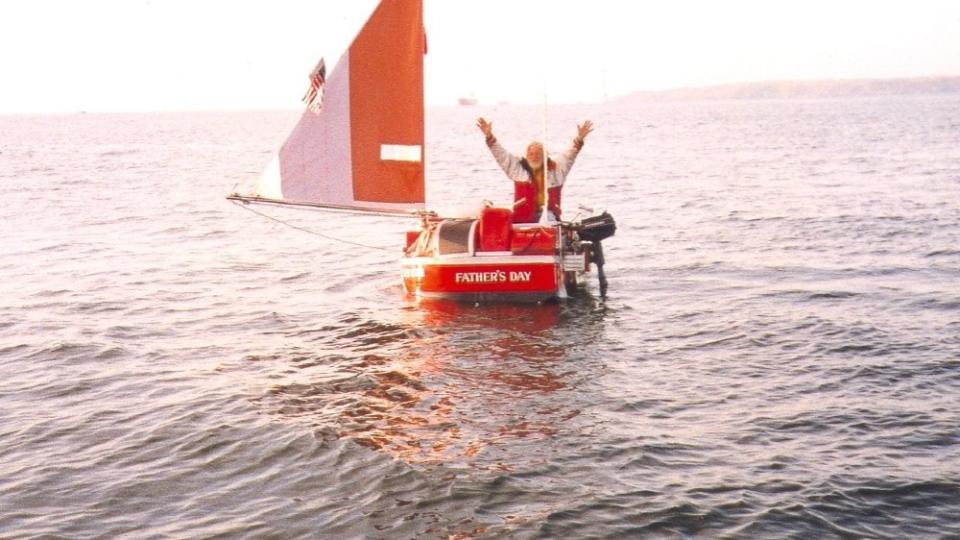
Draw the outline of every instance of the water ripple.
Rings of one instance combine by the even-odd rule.
[[[397,253],[370,253],[253,217],[221,199],[234,182],[255,183],[265,159],[296,119],[296,113],[193,113],[0,117],[0,165],[8,249],[0,271],[0,537],[566,538],[695,537],[718,538],[915,538],[960,536],[960,413],[960,322],[956,321],[960,214],[955,203],[960,116],[955,95],[866,100],[758,101],[556,107],[551,122],[564,127],[592,117],[599,127],[565,187],[565,200],[610,209],[622,227],[607,243],[609,298],[588,294],[545,306],[468,305],[407,299],[398,283]],[[513,189],[467,127],[481,110],[428,110],[430,199],[510,201]],[[399,246],[409,222],[277,210],[277,217],[311,231],[345,230],[364,244]],[[505,137],[524,133],[543,116],[536,106],[490,109]]]

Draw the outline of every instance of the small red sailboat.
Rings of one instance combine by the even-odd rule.
[[[614,218],[606,213],[576,222],[515,223],[512,208],[485,207],[477,216],[451,219],[440,217],[425,208],[423,57],[427,49],[422,20],[422,0],[382,0],[327,78],[322,59],[310,76],[312,86],[305,97],[307,108],[263,176],[255,194],[231,194],[226,198],[240,203],[263,203],[414,216],[420,219],[419,229],[408,231],[400,265],[404,288],[411,295],[473,301],[500,301],[535,302],[565,295],[580,287],[592,263],[598,267],[601,296],[606,292],[601,241],[615,232]]]
[[[405,291],[424,297],[439,297],[470,301],[501,301],[536,302],[570,294],[583,285],[583,277],[593,263],[597,265],[600,276],[601,295],[605,295],[606,281],[603,275],[603,255],[600,241],[615,232],[615,223],[608,213],[575,223],[512,223],[512,210],[486,206],[476,219],[443,219],[425,216],[419,229],[407,232],[407,245],[401,264]]]

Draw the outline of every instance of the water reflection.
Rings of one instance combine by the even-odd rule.
[[[406,310],[411,324],[419,324],[439,329],[455,327],[472,327],[476,326],[504,330],[516,330],[528,333],[543,332],[556,326],[560,319],[561,305],[558,301],[541,304],[518,304],[496,303],[478,305],[461,303],[444,300],[421,299],[410,302],[413,309]]]
[[[570,413],[557,407],[528,410],[517,409],[520,403],[535,403],[566,388],[565,372],[556,368],[564,356],[564,347],[554,337],[552,331],[559,319],[559,305],[525,306],[496,305],[476,306],[448,302],[432,301],[418,304],[405,311],[405,324],[419,330],[420,338],[409,342],[389,361],[389,371],[376,373],[377,385],[365,392],[356,405],[344,411],[340,434],[409,462],[471,460],[471,464],[491,446],[508,446],[514,440],[553,437],[559,429],[557,422]],[[502,463],[491,466],[509,467]]]
[[[559,304],[532,306],[496,305],[479,306],[438,301],[418,302],[401,307],[401,325],[410,331],[385,335],[377,354],[366,354],[352,361],[342,357],[334,366],[342,379],[279,389],[274,394],[284,400],[301,400],[304,386],[308,389],[318,408],[315,418],[326,418],[339,436],[408,462],[461,462],[471,467],[509,469],[518,461],[536,459],[537,451],[529,447],[557,436],[580,412],[581,397],[575,388],[582,377],[570,360],[572,336],[581,336],[581,331],[570,332],[570,306]],[[344,351],[352,345],[345,340]]]

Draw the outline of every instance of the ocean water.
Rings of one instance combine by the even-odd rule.
[[[610,211],[618,220],[618,234],[605,242],[610,294],[598,299],[595,282],[584,296],[538,306],[420,303],[403,295],[398,263],[406,220],[257,207],[272,220],[225,201],[225,193],[252,184],[297,118],[292,112],[31,116],[0,116],[0,225],[0,537],[7,538],[942,538],[960,535],[960,95],[831,100],[608,104],[551,108],[547,146],[560,151],[587,117],[597,124],[564,189],[565,213],[572,217],[581,205]],[[487,115],[504,145],[519,150],[542,130],[538,107],[505,106],[429,109],[427,120],[428,197],[440,208],[509,200],[511,188],[488,154],[473,120]]]

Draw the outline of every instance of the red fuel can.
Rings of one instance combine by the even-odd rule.
[[[479,241],[477,245],[479,251],[509,251],[511,246],[512,211],[506,208],[485,207],[482,211],[478,228]]]

